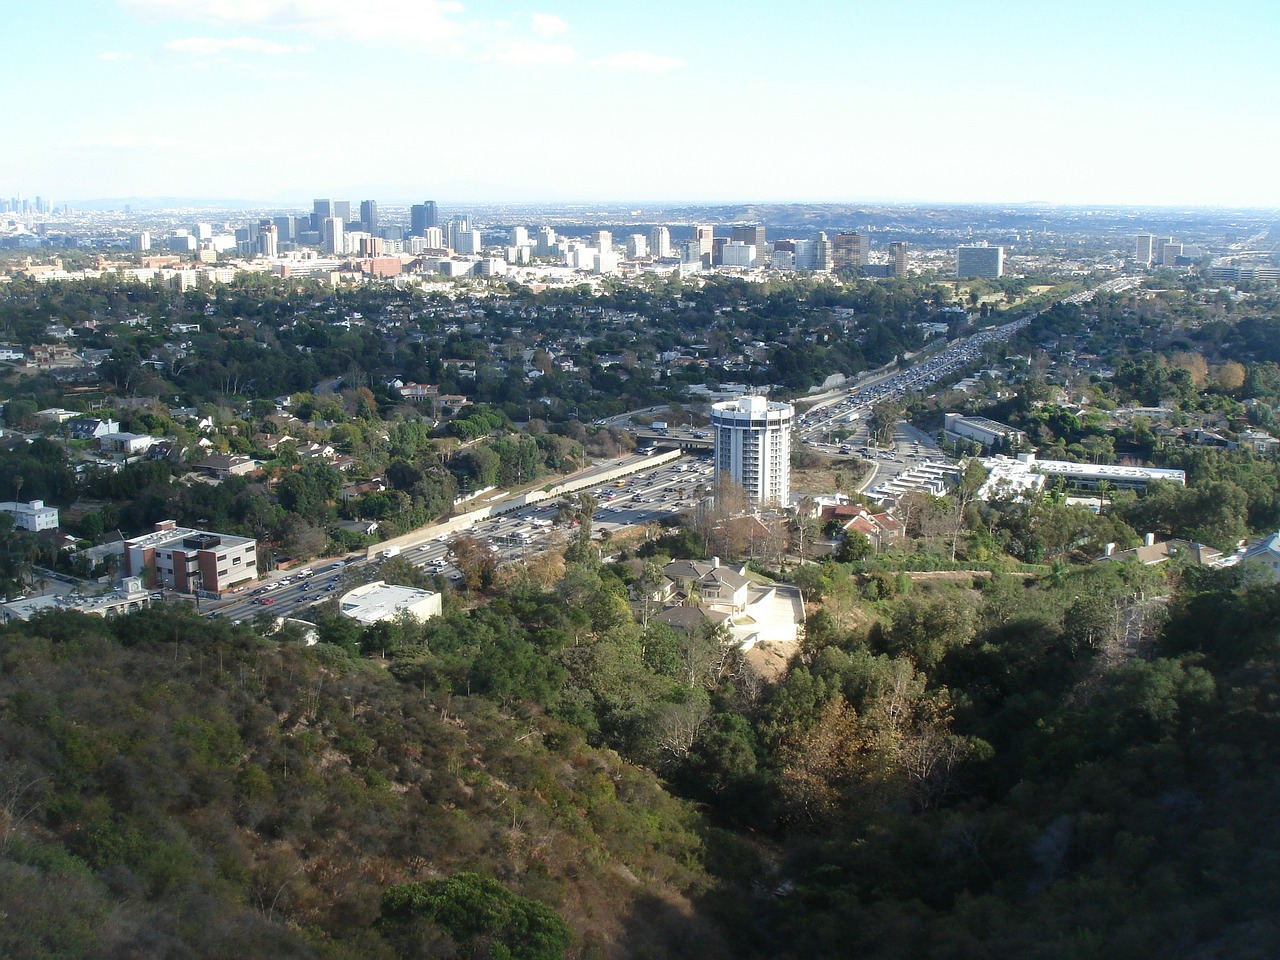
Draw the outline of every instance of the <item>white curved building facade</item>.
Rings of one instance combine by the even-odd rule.
[[[771,504],[786,505],[789,500],[791,433],[794,422],[794,409],[792,405],[757,396],[745,396],[712,405],[710,416],[714,437],[715,479],[725,476],[744,488],[752,504],[756,506]]]

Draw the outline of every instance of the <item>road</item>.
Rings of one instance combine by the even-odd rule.
[[[873,404],[927,389],[976,360],[984,344],[1010,338],[1034,318],[1027,316],[995,328],[988,328],[923,359],[908,369],[874,374],[801,416],[797,431],[803,443],[830,455],[854,455],[855,449],[874,466],[859,488],[866,490],[924,460],[943,459],[933,440],[908,424],[897,425],[892,446],[882,451],[868,442],[867,422]],[[599,504],[592,520],[598,534],[612,535],[630,526],[660,522],[686,511],[711,484],[713,469],[709,458],[690,456],[591,489]],[[280,615],[301,615],[311,606],[339,593],[346,584],[347,567],[380,562],[357,556],[344,561],[320,561],[297,571],[266,578],[249,591],[221,601],[202,601],[201,608],[211,616],[243,620],[264,609]],[[501,563],[517,562],[545,549],[552,542],[572,534],[572,528],[557,527],[555,502],[543,502],[479,522],[467,532],[494,550]],[[448,543],[452,536],[444,536],[400,553],[404,559],[428,573],[457,583],[462,576],[453,564]],[[1141,281],[1126,276],[1066,299],[1070,302],[1083,303],[1102,290],[1124,290]],[[643,465],[644,457],[629,457],[600,464],[584,476],[605,472],[631,460]],[[822,436],[840,428],[850,429],[852,435],[840,445],[822,442]],[[654,407],[637,413],[659,415],[666,407]],[[608,418],[607,423],[622,423],[628,416]],[[690,430],[690,438],[703,432]]]

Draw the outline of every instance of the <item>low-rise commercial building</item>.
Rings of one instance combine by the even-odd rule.
[[[257,579],[257,544],[255,539],[178,527],[174,520],[157,522],[155,531],[124,541],[125,574],[144,578],[148,586],[162,587],[186,593],[222,595],[235,587]]]
[[[1185,472],[1181,470],[1138,466],[1078,463],[1065,461],[1040,460],[1032,453],[1024,453],[1013,458],[1003,457],[988,458],[981,461],[991,474],[978,496],[985,498],[1004,495],[1021,496],[1037,492],[1046,484],[1061,480],[1068,488],[1085,490],[1114,489],[1143,490],[1150,482],[1161,481],[1185,486]]]
[[[339,599],[339,608],[341,613],[363,625],[368,626],[381,621],[394,620],[405,614],[422,622],[442,613],[441,595],[436,592],[403,586],[388,584],[384,581],[375,581],[347,592]]]
[[[965,416],[958,413],[946,413],[944,419],[944,435],[953,442],[971,441],[979,443],[985,450],[1002,443],[1009,447],[1016,447],[1026,443],[1027,438],[1024,432],[1005,424],[982,417]]]
[[[122,615],[140,610],[151,604],[150,595],[139,578],[124,578],[113,592],[99,596],[89,597],[46,595],[15,600],[0,605],[0,618],[5,621],[28,620],[36,614],[51,610],[69,610],[105,618]]]

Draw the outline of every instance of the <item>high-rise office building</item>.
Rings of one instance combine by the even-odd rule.
[[[593,232],[590,241],[591,245],[595,247],[602,252],[607,252],[613,249],[613,241],[611,231],[601,229]]]
[[[552,227],[544,226],[538,229],[537,240],[535,247],[535,252],[540,256],[551,256],[555,251],[557,240],[556,231]]]
[[[483,249],[483,245],[480,231],[472,229],[459,229],[455,234],[452,249],[457,253],[465,255],[472,255],[479,254]]]
[[[670,258],[673,254],[670,232],[666,226],[657,225],[651,228],[649,238],[649,248],[655,258]]]
[[[898,277],[906,277],[908,269],[908,251],[909,244],[903,240],[890,243],[890,250],[893,256],[893,276]]]
[[[331,199],[314,199],[313,204],[313,211],[311,215],[311,230],[319,232],[323,232],[325,220],[335,216],[334,203]]]
[[[756,245],[736,240],[730,240],[720,250],[720,264],[726,267],[750,268],[756,264]]]
[[[692,238],[697,243],[701,255],[704,259],[706,265],[710,265],[709,258],[713,250],[714,228],[709,225],[694,224],[692,228]]]
[[[626,248],[626,254],[629,259],[642,259],[648,255],[648,241],[644,234],[633,234],[628,237]]]
[[[378,234],[379,226],[378,208],[377,203],[373,200],[363,200],[360,205],[360,218],[364,231],[376,236]]]
[[[959,245],[957,249],[956,268],[956,276],[962,278],[1000,278],[1003,274],[1003,247],[988,245],[985,241],[969,245]]]
[[[344,221],[337,217],[330,217],[325,219],[323,226],[323,239],[324,251],[331,254],[341,255],[345,253]]]
[[[832,251],[831,244],[825,232],[819,232],[814,245],[814,270],[821,272],[830,272],[833,268]]]
[[[811,271],[816,269],[816,241],[809,239],[800,239],[791,242],[791,251],[793,255],[793,268],[798,271]]]
[[[753,225],[749,226],[734,226],[731,231],[731,241],[744,243],[754,247],[754,261],[759,264],[765,260],[767,252],[767,243],[765,235],[765,229],[763,225]]]
[[[411,217],[410,236],[424,236],[427,228],[439,226],[437,206],[435,201],[425,201],[421,204],[416,204],[411,207],[410,212]]]
[[[352,211],[352,206],[350,201],[333,201],[334,216],[342,219],[344,224],[349,224],[353,222]]]
[[[278,243],[292,243],[296,241],[299,230],[297,224],[298,218],[291,216],[278,216],[271,219],[277,230]]]
[[[510,233],[510,242],[512,246],[523,246],[529,243],[528,229],[524,226],[518,225],[512,227]]]
[[[868,258],[868,238],[856,232],[835,233],[831,240],[832,260],[834,269],[858,269],[866,265]]]
[[[1177,257],[1181,252],[1181,244],[1177,244],[1173,237],[1157,237],[1154,242],[1154,252],[1153,263],[1161,265],[1173,265]]]
[[[1154,260],[1155,252],[1155,237],[1150,233],[1136,235],[1135,242],[1134,260],[1138,264],[1144,266],[1150,266]]]
[[[278,257],[278,229],[272,220],[264,220],[259,223],[257,243],[257,253],[262,256],[270,258]]]
[[[470,232],[471,228],[469,218],[465,216],[456,216],[451,218],[447,225],[446,238],[447,245],[450,249],[457,250],[459,242],[467,242],[459,239],[463,234]]]
[[[716,479],[726,478],[743,488],[754,507],[769,504],[786,505],[789,501],[789,485],[792,426],[794,422],[794,408],[790,404],[772,401],[762,396],[744,396],[737,399],[713,404],[710,414],[714,443],[714,467]]]

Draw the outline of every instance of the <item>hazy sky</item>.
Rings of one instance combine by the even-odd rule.
[[[539,0],[533,4],[472,0],[46,0],[7,6],[4,57],[10,84],[0,165],[0,193],[68,200],[158,194],[306,200],[314,196],[457,200],[800,201],[890,199],[931,201],[1280,206],[1280,1],[1104,0],[830,0],[651,0]]]

